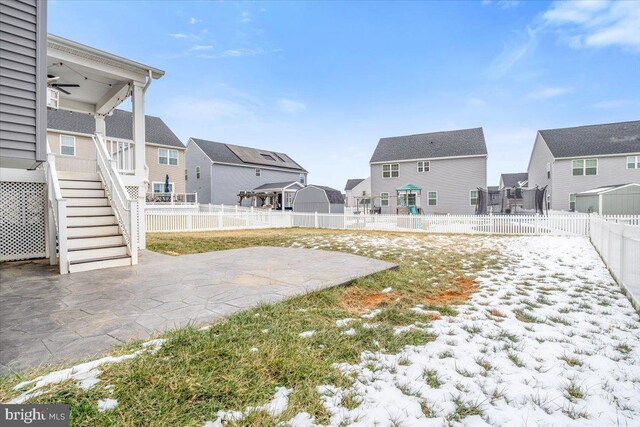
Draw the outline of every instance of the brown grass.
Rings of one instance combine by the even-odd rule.
[[[451,286],[443,290],[442,292],[426,297],[425,303],[432,305],[442,305],[459,304],[467,301],[473,293],[477,291],[479,287],[474,279],[466,277],[457,277],[451,282]]]
[[[353,314],[362,314],[368,310],[389,304],[394,304],[401,294],[397,292],[393,292],[385,293],[372,291],[358,287],[352,287],[347,289],[340,303],[341,306]]]

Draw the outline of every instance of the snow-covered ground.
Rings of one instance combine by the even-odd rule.
[[[421,346],[407,346],[400,354],[364,353],[357,365],[342,364],[337,368],[357,378],[351,389],[340,389],[330,384],[318,386],[325,408],[331,415],[330,425],[386,426],[439,425],[458,424],[462,425],[527,426],[639,426],[640,420],[640,319],[607,271],[595,251],[586,239],[574,237],[514,237],[484,241],[485,245],[496,246],[508,260],[500,271],[492,270],[479,274],[480,289],[467,304],[457,307],[458,316],[413,325],[439,335],[435,341]],[[288,422],[295,426],[316,426],[314,418],[301,412]]]

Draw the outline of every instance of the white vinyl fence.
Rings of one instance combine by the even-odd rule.
[[[592,243],[609,269],[612,275],[620,285],[625,289],[636,309],[640,310],[640,222],[638,217],[615,218],[611,219],[593,215],[590,224],[590,238]]]
[[[473,215],[355,215],[300,213],[260,210],[240,209],[236,212],[231,206],[228,212],[203,205],[198,213],[194,210],[182,210],[147,209],[146,221],[148,232],[173,232],[292,227],[321,228],[355,230],[402,231],[419,232],[481,234],[538,235],[588,235],[589,215],[572,214],[548,216],[530,215],[485,215],[481,216]]]

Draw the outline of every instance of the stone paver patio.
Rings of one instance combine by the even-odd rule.
[[[146,338],[167,329],[213,321],[263,302],[274,302],[311,291],[347,283],[355,278],[396,267],[390,263],[344,253],[293,248],[256,247],[173,257],[147,251],[141,254],[139,266],[99,270],[62,276],[44,262],[5,264],[0,269],[0,374],[46,364],[68,362],[105,353],[111,346],[135,338]]]

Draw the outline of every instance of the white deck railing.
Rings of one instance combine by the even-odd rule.
[[[111,157],[115,162],[117,170],[121,173],[128,174],[135,174],[135,152],[134,147],[135,145],[133,141],[112,139],[109,138],[105,140],[107,150],[111,156]]]
[[[59,264],[59,268],[60,274],[65,274],[69,272],[69,266],[67,244],[67,230],[66,201],[62,196],[57,174],[56,165],[56,155],[52,153],[47,143],[47,162],[45,165],[47,186],[49,219],[48,224],[48,252],[51,265]]]
[[[122,231],[132,260],[132,264],[137,264],[138,258],[138,204],[137,200],[128,200],[128,194],[119,174],[115,160],[110,156],[104,143],[103,138],[100,134],[94,134],[93,139],[96,147],[97,159],[97,170],[102,179],[108,198],[109,198],[116,217]]]
[[[640,310],[640,224],[640,217],[626,216],[622,218],[616,215],[611,219],[597,215],[592,215],[590,226],[590,238],[592,243],[609,269],[615,279],[627,292],[636,308]]]
[[[154,192],[150,193],[146,193],[146,203],[150,204],[159,205],[197,205],[197,193],[175,193]]]
[[[229,206],[228,210],[216,209],[206,205],[200,207],[200,212],[171,210],[173,211],[149,210],[146,215],[147,231],[154,232],[201,231],[246,228],[295,227],[323,228],[356,230],[408,231],[417,232],[481,234],[539,235],[588,235],[589,225],[589,215],[558,215],[550,216],[528,215],[485,215],[481,216],[471,215],[357,215],[300,213],[263,210],[246,210]],[[204,209],[212,209],[211,213]]]

